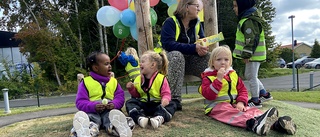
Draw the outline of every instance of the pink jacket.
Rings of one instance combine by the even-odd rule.
[[[218,94],[217,94],[211,90],[210,86],[212,86],[218,91],[220,91],[222,87],[222,82],[221,82],[217,79],[215,79],[212,83],[208,77],[206,76],[217,76],[217,70],[207,69],[201,74],[202,80],[202,85],[201,83],[202,93],[203,97],[204,97],[209,100],[214,100],[217,98]],[[236,88],[238,92],[238,95],[236,101],[239,102],[243,102],[245,106],[247,105],[248,97],[248,92],[241,78],[239,76],[238,78],[238,83]],[[224,79],[230,79],[227,74],[228,74],[235,71],[232,68],[228,70],[228,71],[224,77]]]

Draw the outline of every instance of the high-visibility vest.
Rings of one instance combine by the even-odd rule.
[[[236,73],[237,72],[231,72],[230,74],[229,72],[230,81],[225,80],[227,79],[222,79],[222,89],[220,90],[216,99],[212,101],[213,100],[205,100],[205,114],[206,114],[210,113],[213,107],[217,104],[221,102],[228,102],[232,104],[236,103],[236,98],[238,94],[237,90],[238,76]],[[218,78],[215,76],[206,76],[210,79],[211,83]],[[202,89],[200,85],[199,89],[199,93],[202,94]]]
[[[248,18],[244,18],[240,20],[238,25],[236,35],[235,48],[233,52],[233,57],[237,58],[242,59],[241,55],[244,50],[244,48],[246,45],[246,41],[244,35],[241,30],[241,28],[243,24]],[[252,57],[248,60],[253,61],[262,61],[266,60],[266,50],[265,39],[264,30],[262,30],[260,34],[259,42],[254,52],[252,50],[246,51],[244,52],[248,52],[252,54]]]
[[[102,85],[97,81],[95,80],[90,76],[83,78],[83,82],[88,92],[89,97],[90,101],[100,100],[104,98],[108,99],[109,100],[113,100],[114,98],[114,94],[116,90],[118,84],[116,79],[112,77],[111,76],[109,82],[104,85]]]
[[[132,81],[138,76],[140,75],[140,68],[139,63],[137,60],[138,65],[135,67],[132,66],[130,62],[129,61],[125,67],[125,69],[129,76]]]
[[[151,101],[156,102],[160,102],[161,100],[161,90],[162,86],[165,76],[159,73],[155,76],[155,77],[150,88],[146,91],[144,91],[141,87],[141,75],[137,76],[135,80],[134,79],[135,87],[140,95],[140,100],[144,102],[149,102]]]
[[[180,24],[176,17],[177,16],[170,16],[170,18],[172,18],[175,23],[176,28],[175,39],[177,41],[179,37],[180,33]],[[158,43],[156,47],[155,46],[154,51],[157,51],[155,52],[160,53],[162,49],[161,36],[161,34],[158,38]],[[195,38],[197,38],[197,36],[200,30],[200,22],[198,21],[195,27]]]

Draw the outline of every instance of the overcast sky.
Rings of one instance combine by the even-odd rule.
[[[320,0],[271,0],[271,1],[276,9],[276,16],[273,23],[271,24],[273,33],[276,37],[276,43],[282,43],[282,45],[286,45],[292,43],[291,19],[288,18],[289,16],[294,15],[293,22],[293,29],[294,37],[298,42],[303,42],[313,46],[315,39],[320,40]]]

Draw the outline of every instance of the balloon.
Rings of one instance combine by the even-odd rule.
[[[131,10],[129,9],[125,9],[127,10],[123,10],[120,15],[120,19],[123,24],[124,25],[128,27],[130,27],[136,23],[136,17],[135,13]]]
[[[177,1],[175,0],[162,0],[162,2],[166,3],[169,7],[174,4],[177,4]]]
[[[168,8],[167,12],[169,16],[173,16],[173,14],[177,7],[177,4],[173,4]]]
[[[120,18],[120,14],[121,12],[117,9],[115,7],[109,6],[105,6],[101,7],[98,11],[96,15],[98,21],[101,25],[106,26],[106,27],[111,26],[118,22]]]
[[[128,1],[126,0],[108,0],[109,4],[114,7],[121,11],[128,8]]]
[[[150,6],[152,6],[152,7],[157,5],[158,4],[160,0],[150,0]]]
[[[151,24],[152,26],[156,26],[155,25],[157,21],[157,14],[153,8],[150,8],[150,12]]]
[[[121,21],[118,21],[113,27],[113,33],[116,37],[121,39],[127,37],[130,33],[130,28],[126,26],[123,25]]]
[[[198,16],[200,20],[200,22],[204,22],[204,16],[203,12],[204,14],[203,8],[199,13],[198,11]]]
[[[137,28],[136,24],[135,24],[131,26],[130,29],[131,36],[136,40],[138,40],[138,35]]]
[[[132,9],[130,10],[135,11],[135,9],[134,0],[132,0],[129,5],[129,9]]]

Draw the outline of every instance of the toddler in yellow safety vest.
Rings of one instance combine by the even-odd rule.
[[[271,129],[292,135],[296,133],[296,126],[292,120],[289,116],[278,117],[278,110],[273,107],[268,110],[264,113],[256,107],[247,107],[248,99],[248,92],[241,78],[237,75],[236,71],[232,69],[232,54],[228,46],[220,46],[212,50],[208,64],[208,68],[201,74],[202,78],[202,82],[199,88],[199,92],[205,99],[205,114],[221,122],[234,126],[245,128],[256,133],[260,135],[266,135],[269,131]]]
[[[125,52],[118,52],[118,59],[123,66],[125,66],[125,69],[128,74],[131,81],[133,81],[140,73],[139,58],[137,52],[133,47],[128,47]]]
[[[132,130],[135,125],[131,118],[127,117],[120,111],[124,104],[125,100],[124,91],[118,82],[115,78],[111,76],[112,72],[112,68],[110,62],[110,58],[107,54],[100,52],[93,52],[87,57],[86,62],[87,66],[90,71],[90,75],[82,79],[79,84],[75,103],[76,107],[79,111],[75,115],[73,121],[73,127],[70,136],[83,137],[94,137],[99,135],[99,129],[105,129],[108,134],[116,136],[124,136],[128,137],[132,136]]]
[[[134,82],[128,82],[126,86],[128,90],[132,97],[131,99],[127,100],[125,105],[127,112],[132,119],[139,125],[143,128],[147,126],[150,120],[152,128],[159,128],[162,124],[171,120],[175,112],[176,108],[176,104],[171,101],[171,94],[169,84],[167,80],[166,76],[168,69],[168,60],[164,50],[160,54],[153,51],[147,51],[141,56],[140,61],[140,75],[135,78]]]

